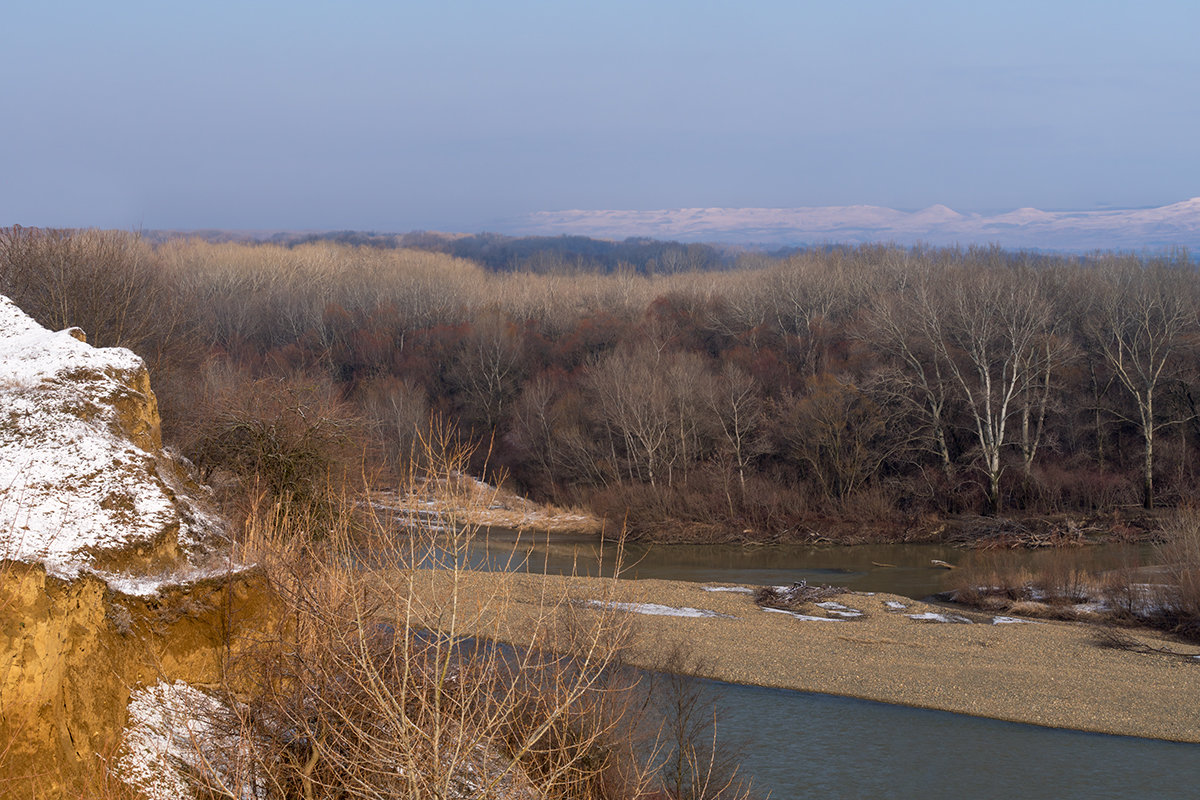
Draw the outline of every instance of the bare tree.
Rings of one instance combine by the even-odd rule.
[[[489,311],[480,314],[471,327],[454,362],[450,367],[449,376],[451,381],[483,423],[485,434],[495,429],[518,390],[521,366],[521,331],[499,311]]]
[[[745,493],[746,473],[755,459],[767,451],[767,441],[763,434],[764,412],[760,390],[755,379],[733,364],[725,363],[708,398],[710,409],[721,430],[723,444],[722,449],[732,461],[737,472],[743,497]]]
[[[918,285],[914,291],[877,297],[869,309],[861,337],[889,358],[895,368],[880,374],[879,386],[902,406],[906,407],[920,423],[917,440],[926,442],[929,449],[935,453],[944,472],[949,474],[953,468],[948,436],[952,398],[952,384],[941,360],[934,357],[934,343],[941,333],[936,330],[933,302],[927,281]]]
[[[93,346],[128,346],[153,361],[177,330],[181,317],[174,288],[162,278],[160,265],[153,249],[136,234],[121,231],[36,229],[15,227],[0,229],[0,290],[42,324],[54,331],[74,326],[83,329]]]
[[[780,423],[782,436],[789,452],[804,464],[828,497],[843,502],[861,489],[877,474],[881,466],[898,449],[899,443],[890,430],[887,410],[877,405],[854,383],[829,375],[822,375],[810,380],[806,395],[784,399]]]
[[[1143,443],[1142,483],[1144,508],[1151,509],[1154,503],[1154,478],[1155,434],[1160,428],[1180,420],[1164,418],[1156,402],[1160,389],[1172,378],[1184,345],[1190,345],[1196,330],[1196,310],[1191,284],[1180,270],[1160,264],[1145,268],[1138,264],[1128,264],[1096,276],[1089,330],[1093,344],[1135,404],[1135,416],[1126,418],[1141,430]]]
[[[624,456],[625,472],[630,481],[643,481],[655,486],[673,483],[677,471],[686,472],[690,464],[705,455],[708,439],[706,432],[715,426],[709,418],[709,405],[704,398],[707,377],[702,358],[693,354],[665,351],[652,342],[644,341],[636,346],[618,349],[592,365],[585,380],[585,388],[594,404],[594,414],[604,432],[614,461],[619,460],[618,449]]]
[[[1004,470],[1003,453],[1012,435],[1010,421],[1023,410],[1022,399],[1035,397],[1039,383],[1049,381],[1061,350],[1047,342],[1053,331],[1053,312],[1041,293],[1035,276],[1027,271],[1001,267],[971,270],[959,269],[948,273],[935,284],[917,288],[926,297],[921,302],[926,319],[923,329],[934,358],[962,398],[969,417],[987,487],[989,511],[996,514],[1001,510],[1000,481]]]

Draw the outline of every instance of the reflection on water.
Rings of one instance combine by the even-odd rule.
[[[951,588],[954,571],[932,565],[934,559],[957,565],[1001,559],[1036,571],[1040,563],[1063,557],[1064,551],[1007,551],[1002,554],[978,553],[943,545],[927,544],[858,545],[851,547],[790,545],[751,546],[727,545],[650,545],[635,543],[627,545],[620,564],[622,577],[769,585],[789,584],[796,581],[844,586],[852,590],[886,592],[920,598]],[[602,546],[594,537],[564,537],[492,529],[483,531],[471,545],[469,560],[473,566],[496,570],[517,569],[555,574],[612,575],[617,566],[617,548],[611,542]],[[1097,571],[1150,563],[1153,549],[1137,545],[1102,545],[1064,552],[1084,570]]]
[[[702,681],[705,693],[722,700],[718,732],[722,742],[742,746],[742,777],[752,777],[757,794],[783,800],[794,798],[1027,798],[1190,798],[1200,796],[1200,745],[1082,733],[811,693]],[[1023,551],[1000,554],[976,553],[939,545],[874,545],[847,547],[771,546],[661,546],[635,544],[627,546],[620,567],[624,577],[771,585],[803,580],[842,585],[855,590],[887,592],[920,598],[949,588],[954,572],[930,565],[933,558],[953,564],[1000,560],[1036,571],[1042,563],[1064,558],[1063,551]],[[458,554],[458,562],[485,569],[610,576],[618,566],[615,546],[599,544],[593,537],[535,536],[495,528],[484,531]],[[1145,546],[1106,545],[1067,551],[1079,568],[1092,572],[1153,563],[1153,549]]]

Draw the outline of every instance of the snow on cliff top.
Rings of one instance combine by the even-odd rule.
[[[126,591],[135,591],[146,570],[175,571],[189,567],[180,557],[197,552],[200,541],[222,524],[184,496],[183,478],[159,451],[157,409],[142,360],[124,348],[95,348],[85,343],[79,330],[51,332],[36,323],[7,298],[0,296],[0,558],[43,563],[49,574],[68,580],[85,570],[96,571]],[[137,576],[117,575],[108,570],[124,571],[136,563]]]

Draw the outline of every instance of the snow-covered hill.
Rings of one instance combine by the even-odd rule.
[[[938,245],[998,244],[1007,247],[1084,251],[1098,249],[1157,249],[1171,247],[1200,247],[1200,196],[1189,200],[1157,208],[1092,211],[1043,211],[1030,207],[999,214],[960,213],[940,204],[909,213],[879,206],[851,206],[783,208],[692,208],[645,211],[623,210],[573,210],[537,212],[511,222],[507,232],[528,235],[582,235],[620,240],[630,236],[672,240],[773,245],[824,243],[898,242],[905,245],[920,242]]]
[[[50,575],[70,580],[86,570],[104,577],[113,588],[136,593],[152,592],[164,581],[175,582],[204,576],[203,556],[214,539],[220,540],[224,523],[194,497],[202,489],[189,481],[183,467],[162,452],[157,406],[142,359],[124,348],[92,348],[78,328],[53,333],[35,322],[6,297],[0,298],[0,559],[43,564]]]

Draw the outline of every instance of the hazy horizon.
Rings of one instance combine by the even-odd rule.
[[[479,231],[534,212],[574,209],[786,208],[861,205],[917,210],[940,203],[960,212],[990,213],[1029,207],[1050,211],[1161,207],[1200,195],[1193,134],[1200,122],[1200,58],[1190,40],[1200,25],[1200,7],[1178,1],[1124,8],[1077,1],[979,6],[951,2],[830,4],[614,2],[584,9],[528,0],[504,4],[281,3],[180,5],[119,1],[101,5],[73,2],[20,4],[5,15],[11,36],[0,56],[0,101],[10,113],[0,132],[0,224],[161,229]]]

